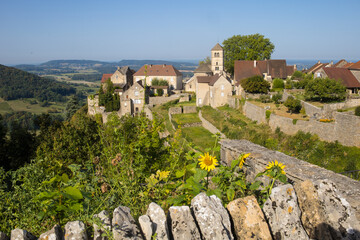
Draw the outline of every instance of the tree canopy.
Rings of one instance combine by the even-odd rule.
[[[308,100],[324,102],[339,101],[341,101],[345,99],[346,95],[346,87],[339,81],[333,79],[325,78],[316,78],[314,79],[309,81],[305,88],[305,99]]]
[[[271,43],[269,38],[265,38],[263,35],[256,33],[258,34],[246,35],[236,35],[227,39],[223,41],[224,57],[224,64],[226,71],[232,74],[234,73],[234,60],[261,60],[270,59],[275,47],[273,43]]]
[[[263,79],[263,77],[259,76],[255,76],[245,79],[241,80],[240,84],[244,89],[246,92],[253,93],[268,93],[268,92],[270,88],[270,83]]]

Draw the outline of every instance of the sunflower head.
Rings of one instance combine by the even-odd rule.
[[[250,156],[250,153],[246,154],[245,154],[241,156],[239,164],[239,167],[241,170],[245,162],[246,158]]]
[[[284,170],[284,169],[286,166],[282,163],[281,163],[276,160],[274,162],[272,161],[268,163],[270,164],[266,167],[266,171],[271,172],[280,173],[284,175],[286,174]]]
[[[199,163],[201,169],[204,169],[208,171],[209,173],[212,169],[213,171],[215,168],[218,164],[218,162],[215,156],[212,156],[208,153],[203,154],[205,155],[200,155],[200,158],[198,159]]]

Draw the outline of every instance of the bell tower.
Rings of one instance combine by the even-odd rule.
[[[224,51],[222,47],[218,42],[211,50],[211,69],[213,73],[213,74],[217,74],[221,75],[223,73],[224,69]]]

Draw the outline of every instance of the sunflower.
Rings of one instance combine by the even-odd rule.
[[[246,154],[245,154],[242,156],[241,157],[239,165],[239,168],[242,169],[243,165],[245,162],[246,158],[250,156],[250,153]]]
[[[213,171],[217,165],[218,165],[216,157],[214,156],[209,155],[209,153],[205,153],[204,155],[200,155],[200,158],[198,159],[199,163],[201,169],[204,169],[208,171],[209,173],[212,169]]]
[[[286,167],[285,165],[281,163],[276,160],[274,161],[276,162],[269,162],[269,165],[265,168],[270,171],[276,168],[280,170],[281,172],[281,174],[286,174],[284,170],[282,170]]]

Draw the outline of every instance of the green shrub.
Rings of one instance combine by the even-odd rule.
[[[254,76],[246,79],[242,79],[240,82],[241,86],[243,87],[246,92],[253,93],[268,93],[268,92],[270,88],[270,83],[265,80],[264,80],[262,76]]]
[[[284,81],[282,79],[276,78],[273,80],[273,86],[271,87],[276,88],[278,88],[283,89],[284,87]]]
[[[268,95],[261,95],[259,99],[262,103],[267,103],[271,102],[270,96]]]
[[[337,101],[341,101],[345,99],[346,95],[346,87],[339,81],[327,78],[315,78],[317,79],[310,80],[306,86],[305,89],[305,99],[307,100],[325,102]]]
[[[360,106],[357,106],[355,109],[355,114],[356,116],[360,116]]]
[[[292,125],[296,125],[298,119],[293,119],[292,123],[294,124]]]
[[[270,119],[271,113],[271,111],[270,110],[266,110],[266,119]]]
[[[300,100],[294,98],[293,96],[289,96],[287,100],[284,103],[284,104],[288,109],[291,113],[299,113],[300,109],[301,111],[302,106]]]
[[[273,100],[275,104],[279,104],[283,96],[281,93],[278,93],[272,96],[272,100]]]

